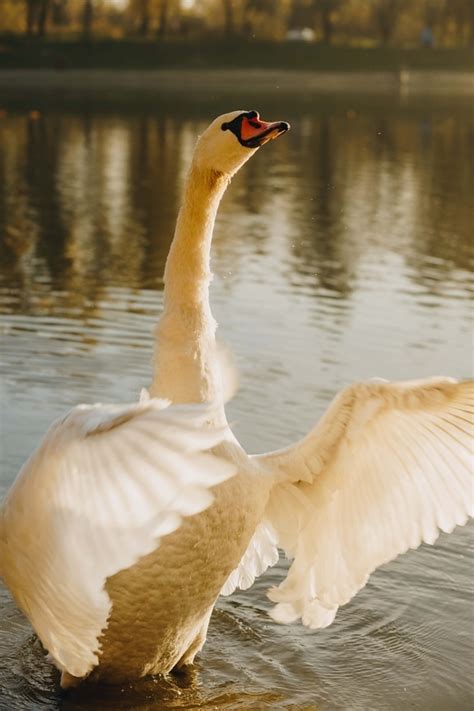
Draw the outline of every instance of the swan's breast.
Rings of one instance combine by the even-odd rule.
[[[211,507],[202,513],[184,520],[179,529],[162,540],[160,547],[130,568],[119,573],[108,580],[106,586],[113,604],[108,626],[101,641],[102,649],[98,674],[112,679],[136,678],[146,673],[165,673],[171,670],[189,647],[207,618],[226,579],[238,564],[261,517],[267,498],[267,488],[254,473],[244,471],[214,489],[215,500]]]

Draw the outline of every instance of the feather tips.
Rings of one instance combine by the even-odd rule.
[[[273,487],[266,513],[277,534],[279,544],[294,561],[283,584],[269,592],[269,598],[278,603],[272,614],[275,619],[286,622],[299,618],[310,627],[323,627],[331,623],[339,606],[348,602],[366,582],[375,568],[423,542],[433,544],[441,531],[451,532],[455,526],[464,524],[473,511],[472,478],[473,470],[474,382],[459,383],[444,377],[430,380],[401,383],[370,382],[352,385],[337,396],[322,419],[308,436],[293,447],[258,458],[261,464],[274,468],[278,483]]]
[[[224,585],[220,594],[226,596],[232,594],[236,588],[246,590],[252,586],[256,578],[265,572],[267,568],[276,564],[279,558],[276,535],[271,525],[267,521],[262,521],[257,528],[243,557],[239,565],[231,574]]]

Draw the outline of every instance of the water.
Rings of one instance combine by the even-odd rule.
[[[3,95],[0,123],[0,303],[2,313],[2,418],[0,494],[5,490],[51,420],[78,402],[131,401],[149,381],[153,326],[162,306],[162,273],[195,137],[217,113],[239,107],[260,109],[264,118],[290,120],[293,131],[260,151],[233,180],[218,216],[213,253],[212,301],[221,339],[232,347],[241,375],[240,389],[228,412],[238,437],[251,453],[280,447],[305,434],[338,389],[352,381],[376,375],[396,379],[442,374],[463,378],[471,375],[471,317],[474,205],[474,130],[472,109],[461,101],[418,103],[416,99],[308,96],[300,100],[281,94],[232,98],[211,94],[177,99],[169,96],[112,96],[105,91],[102,99],[85,96],[62,99],[60,94]],[[473,708],[472,527],[467,526],[382,568],[328,629],[312,633],[299,625],[281,627],[270,621],[265,590],[280,579],[286,565],[283,561],[248,590],[221,601],[212,619],[207,644],[190,674],[115,689],[90,689],[64,696],[35,636],[5,590],[0,586],[0,710],[93,709],[195,709],[392,710],[452,711]]]

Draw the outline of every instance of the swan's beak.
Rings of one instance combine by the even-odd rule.
[[[260,119],[258,112],[250,112],[247,116],[243,118],[241,125],[241,143],[251,148],[260,147],[265,143],[276,138],[283,133],[290,129],[290,124],[286,122],[266,122]],[[249,114],[256,115],[249,118]]]
[[[260,147],[265,143],[276,138],[283,133],[290,129],[290,124],[286,122],[266,122],[260,119],[258,112],[251,111],[241,114],[232,121],[222,125],[222,129],[232,131],[242,145],[252,149]]]

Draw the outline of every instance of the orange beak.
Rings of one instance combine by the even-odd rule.
[[[260,119],[258,112],[249,112],[257,114],[254,118],[246,116],[242,119],[240,135],[242,143],[250,147],[255,147],[260,146],[269,141],[274,139],[283,133],[289,130],[290,126],[287,122],[267,122]]]
[[[235,135],[242,146],[250,148],[257,148],[280,135],[290,129],[289,123],[285,122],[275,122],[271,123],[262,121],[257,111],[250,111],[239,115],[231,121],[221,125],[223,131],[229,130]]]

